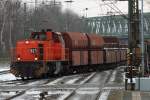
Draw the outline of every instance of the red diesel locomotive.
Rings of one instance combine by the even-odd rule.
[[[126,62],[126,51],[127,53],[126,45],[120,43],[119,39],[116,37],[103,37],[99,35],[74,32],[54,32],[50,30],[46,30],[48,31],[36,32],[31,33],[31,37],[29,39],[25,40],[21,40],[16,43],[16,47],[12,50],[12,59],[10,69],[11,73],[15,75],[17,77],[21,77],[22,79],[27,78],[38,78],[46,76],[65,74],[76,72],[99,69],[107,69],[111,67],[107,65],[111,65],[111,66],[112,68],[119,64],[123,62]]]

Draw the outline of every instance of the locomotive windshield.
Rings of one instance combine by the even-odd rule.
[[[46,41],[46,33],[41,33],[37,32],[31,35],[31,39],[40,40],[44,41],[45,39]]]

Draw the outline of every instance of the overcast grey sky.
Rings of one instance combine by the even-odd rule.
[[[113,2],[113,4],[109,4],[111,3],[110,1],[106,2],[102,2],[101,0],[72,0],[75,1],[71,4],[68,4],[63,1],[69,1],[67,0],[57,0],[55,1],[60,1],[62,2],[63,10],[65,10],[67,8],[71,9],[75,12],[79,14],[81,16],[85,16],[87,12],[88,17],[98,16],[100,15],[104,15],[108,13],[109,12],[118,12],[117,8],[119,8],[123,13],[127,13],[128,11],[128,3],[127,1]],[[150,0],[144,0],[144,12],[150,12]],[[33,2],[36,0],[22,0],[25,1],[33,1]],[[88,9],[86,12],[85,8],[89,8]],[[42,1],[43,0],[38,0],[38,1]],[[52,0],[48,0],[46,1],[50,1]],[[117,0],[113,0],[115,1]],[[47,0],[44,0],[45,1]]]

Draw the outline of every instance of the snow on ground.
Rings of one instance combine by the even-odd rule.
[[[26,94],[31,95],[31,94],[36,95],[40,94],[42,92],[40,91],[26,91],[25,95]]]
[[[58,95],[59,93],[59,98],[58,96],[57,100],[64,100],[70,95],[71,91],[50,91],[49,90],[48,95],[53,95],[57,94]]]
[[[125,88],[123,87],[118,87],[120,86],[116,87],[104,87],[103,90],[120,90]]]
[[[48,95],[53,94],[63,94],[70,93],[70,91],[65,91],[58,90],[54,91],[48,91]]]
[[[73,77],[73,76],[64,76],[62,77],[61,77],[47,84],[48,85],[53,85],[58,83],[66,79],[66,78],[69,79]],[[74,77],[77,77],[74,79],[72,79],[66,82],[66,84],[72,84],[77,81],[80,77],[79,77],[76,75],[74,75]]]
[[[86,88],[88,89],[78,89],[76,92],[76,93],[84,95],[87,94],[96,94],[100,91],[96,88],[97,89],[91,88],[93,89]]]
[[[16,91],[14,92],[0,92],[0,100],[7,100],[7,98],[12,97],[10,96],[16,95]]]
[[[6,74],[0,75],[0,81],[5,81],[12,80],[16,80],[16,77],[10,73]]]
[[[99,99],[100,100],[107,100],[110,92],[110,88],[109,90],[102,91],[101,95]],[[109,80],[108,83],[110,83],[114,82],[114,79],[115,81],[117,71],[115,71],[117,70],[113,71],[112,75],[111,75]]]
[[[3,71],[11,69],[9,68],[10,64],[9,63],[5,63],[4,65],[4,63],[0,63],[0,71]]]
[[[40,99],[40,93],[43,93],[45,91],[36,91],[28,90],[30,91],[26,91],[25,94],[22,95],[16,98],[13,99],[16,100],[27,100],[25,99],[30,100],[35,100],[33,99],[38,100]],[[45,95],[45,97],[49,98],[49,97],[57,95],[55,96],[57,96],[56,99],[59,100],[63,100],[67,97],[68,97],[69,94],[70,96],[70,91],[60,91],[56,90],[58,91],[48,91],[48,94]]]
[[[6,68],[0,68],[0,73],[2,71],[6,71],[10,69],[11,68],[4,67]]]
[[[16,90],[15,92],[2,92],[1,91],[0,96],[11,96],[16,94]]]
[[[117,71],[116,70],[114,71],[113,72],[109,81],[109,82],[113,82],[115,80]]]
[[[59,78],[47,84],[48,85],[53,85],[63,80],[64,78],[65,77],[60,77],[62,78]]]
[[[33,99],[40,100],[37,98],[40,98],[39,94],[43,91],[26,91],[25,94],[24,94],[13,99],[11,100],[35,100]]]
[[[80,77],[76,77],[78,78],[72,79],[66,82],[66,84],[72,84],[76,82],[78,80],[79,80]]]
[[[0,63],[0,68],[3,67],[9,67],[10,64],[8,63]]]
[[[46,82],[48,81],[46,80],[36,80],[38,81],[31,82],[26,85],[40,85],[45,83]]]
[[[66,92],[65,94],[60,96],[58,99],[59,100],[64,100],[70,95],[69,91],[68,93]]]
[[[105,74],[110,74],[110,70],[108,70],[103,72],[107,73]]]
[[[93,73],[86,78],[82,81],[81,82],[80,84],[84,84],[86,82],[95,75],[96,72]]]
[[[107,100],[110,92],[110,90],[102,92],[101,96],[100,96],[99,100]]]

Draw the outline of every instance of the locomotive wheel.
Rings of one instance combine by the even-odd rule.
[[[55,65],[51,63],[47,65],[47,69],[48,67],[47,71],[48,69],[47,77],[51,77],[55,74],[53,74],[55,69],[54,70],[55,66]]]
[[[21,78],[24,82],[25,78],[22,76],[21,77]]]
[[[93,68],[89,68],[88,70],[89,72],[93,72],[94,71]]]
[[[31,79],[29,78],[31,77],[27,76],[27,80]]]
[[[42,76],[42,78],[46,79],[47,77],[48,79],[48,74],[47,73],[43,73]]]
[[[71,73],[69,69],[69,66],[68,65],[64,65],[63,68],[63,75],[69,75],[67,74]]]

